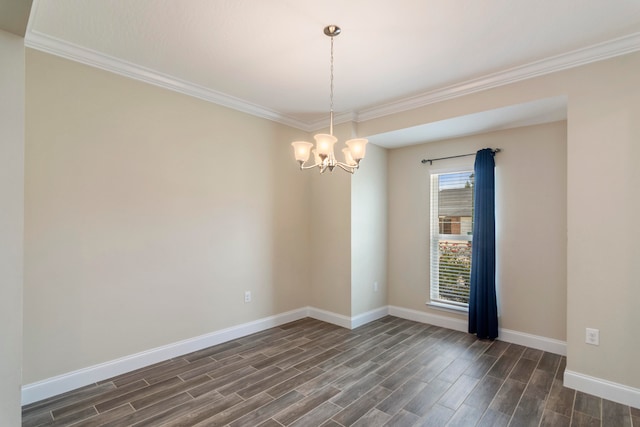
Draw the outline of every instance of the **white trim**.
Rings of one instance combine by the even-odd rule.
[[[358,112],[358,121],[365,121],[409,110],[493,88],[540,76],[631,53],[640,50],[640,31],[625,36],[533,62],[528,64],[501,71],[436,90],[411,97],[362,110]]]
[[[25,39],[25,46],[74,61],[157,86],[200,99],[258,117],[280,123],[309,132],[312,130],[309,124],[267,108],[217,91],[212,90],[194,83],[147,68],[121,59],[38,32],[30,29]]]
[[[249,335],[258,332],[306,317],[310,317],[346,328],[352,329],[378,319],[387,315],[387,307],[385,306],[353,317],[349,317],[320,309],[311,307],[306,307],[257,320],[177,342],[74,371],[22,386],[22,405],[28,404],[125,373],[156,363]]]
[[[255,333],[306,317],[310,317],[340,326],[352,329],[388,315],[464,332],[468,330],[466,320],[433,314],[395,306],[384,306],[356,316],[350,317],[312,307],[305,307],[221,330],[117,359],[26,385],[22,387],[22,404],[25,405],[137,369],[175,357]],[[640,409],[640,389],[635,388],[568,370],[564,372],[564,386]],[[563,355],[566,355],[566,342],[507,329],[499,329],[500,340]]]
[[[399,317],[405,319],[428,324],[464,332],[467,332],[468,328],[468,324],[467,320],[434,314],[395,306],[389,306],[389,315]]]
[[[317,133],[321,131],[326,130],[329,126],[329,118],[322,118],[316,120],[305,123],[304,128],[300,129],[309,132]],[[334,126],[345,123],[354,122],[358,123],[358,116],[353,112],[343,112],[339,113],[334,113]]]
[[[499,328],[498,334],[500,340],[507,342],[521,345],[561,355],[566,355],[566,342],[550,338],[502,328]],[[389,314],[393,316],[400,317],[406,319],[465,332],[468,332],[468,323],[466,319],[462,319],[438,315],[400,307],[393,306],[389,306]]]
[[[567,343],[564,341],[512,330],[501,328],[499,328],[499,339],[511,343],[517,344],[560,355],[566,356],[566,349]]]
[[[258,332],[306,317],[312,318],[337,325],[349,329],[353,329],[388,315],[447,328],[463,332],[467,332],[467,320],[438,315],[395,306],[384,306],[373,310],[351,317],[312,307],[305,307],[210,333],[152,349],[29,384],[22,386],[22,405],[28,404],[153,364]],[[500,340],[564,355],[566,354],[566,343],[556,340],[515,331],[499,329]]]
[[[564,386],[586,393],[636,408],[640,408],[640,389],[631,387],[617,383],[565,369],[564,376]]]
[[[524,80],[634,52],[640,50],[640,31],[628,35],[509,69],[459,83],[440,89],[357,111],[339,113],[335,122],[340,123],[348,121],[361,122],[417,108],[438,102]],[[223,106],[310,132],[328,126],[328,120],[302,121],[262,106],[219,92],[198,85],[142,66],[35,31],[32,24],[35,20],[39,0],[34,0],[25,36],[25,46],[128,77],[211,102]]]
[[[350,328],[353,329],[379,319],[389,314],[387,305],[379,308],[351,317],[351,321]]]
[[[156,363],[258,332],[309,316],[309,308],[305,307],[221,330],[152,349],[50,378],[22,386],[22,404],[25,405],[118,375]]]
[[[456,305],[452,304],[448,304],[436,301],[429,301],[424,304],[433,309],[440,310],[447,312],[459,313],[461,314],[468,315],[468,306],[466,307]]]
[[[312,307],[307,307],[309,317],[329,323],[349,329],[351,330],[352,318],[339,314],[316,308]]]

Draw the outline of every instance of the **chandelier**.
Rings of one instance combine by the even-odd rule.
[[[301,170],[319,168],[320,173],[324,173],[328,169],[331,173],[336,166],[347,172],[353,174],[359,167],[360,161],[364,158],[366,149],[367,139],[361,138],[353,139],[346,141],[347,147],[342,149],[346,161],[342,162],[337,161],[334,154],[334,145],[338,140],[333,134],[333,100],[334,92],[333,83],[334,77],[333,73],[334,67],[334,37],[341,33],[341,28],[335,25],[331,25],[324,28],[324,34],[330,37],[331,41],[330,72],[330,121],[329,134],[317,134],[313,136],[316,142],[316,148],[312,150],[313,144],[305,141],[298,141],[292,142],[295,158],[298,162]],[[314,164],[310,165],[305,165],[312,152],[314,156]]]

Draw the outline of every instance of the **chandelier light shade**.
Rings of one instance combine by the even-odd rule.
[[[323,174],[328,169],[331,173],[336,166],[343,170],[352,174],[359,168],[360,161],[365,157],[366,149],[367,139],[361,138],[353,139],[346,141],[347,147],[342,149],[344,157],[344,162],[337,161],[334,152],[334,146],[338,139],[333,134],[333,118],[334,114],[333,109],[333,77],[334,50],[333,43],[334,37],[341,33],[341,28],[335,25],[331,25],[324,28],[324,34],[330,37],[331,41],[330,74],[330,119],[329,134],[316,134],[314,138],[316,142],[315,149],[312,149],[314,144],[304,141],[298,141],[292,142],[295,158],[299,164],[301,170],[316,168]],[[314,156],[314,163],[309,165],[307,163],[312,152]]]

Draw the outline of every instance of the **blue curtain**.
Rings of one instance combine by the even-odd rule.
[[[495,280],[495,171],[494,152],[490,148],[477,151],[474,168],[475,179],[474,188],[474,216],[470,289],[469,310],[469,333],[475,333],[481,339],[487,338],[492,339],[498,337],[498,325]]]

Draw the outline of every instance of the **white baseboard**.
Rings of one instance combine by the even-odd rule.
[[[152,349],[106,362],[67,373],[22,386],[22,406],[60,394],[156,363],[226,342],[306,317],[310,317],[350,329],[360,326],[387,315],[387,306],[354,317],[350,317],[311,307],[306,307],[239,325]]]
[[[351,323],[350,328],[353,329],[379,319],[387,315],[388,315],[388,307],[384,306],[358,315],[351,318]]]
[[[312,307],[307,307],[309,317],[349,329],[351,329],[351,318],[343,315],[316,308]]]
[[[309,317],[349,329],[353,329],[388,315],[388,306],[384,306],[373,310],[351,317],[308,306],[308,313]]]
[[[564,386],[570,388],[626,405],[636,408],[640,408],[640,389],[631,387],[572,371],[565,369],[564,376]]]
[[[517,344],[564,356],[566,356],[566,351],[567,343],[564,341],[526,333],[507,329],[499,328],[499,339],[506,342]]]
[[[271,328],[306,317],[310,317],[349,329],[353,329],[388,315],[465,332],[467,331],[467,324],[465,320],[394,306],[385,306],[351,317],[312,307],[305,307],[210,333],[145,351],[26,385],[22,386],[22,404],[25,405],[153,364]],[[501,340],[563,355],[566,354],[566,343],[552,339],[509,330],[501,329],[499,332]]]
[[[466,320],[429,313],[395,306],[388,306],[388,314],[405,319],[428,324],[464,332],[468,331],[468,325]]]
[[[172,358],[186,354],[271,328],[309,316],[309,308],[305,307],[221,330],[152,349],[50,378],[22,386],[22,406],[31,403],[100,381],[137,369]]]
[[[502,328],[499,328],[499,339],[506,342],[517,344],[561,355],[566,355],[566,342],[554,339]],[[398,317],[423,323],[426,323],[459,331],[468,332],[468,323],[466,320],[429,313],[419,311],[395,306],[388,306],[388,314]]]

